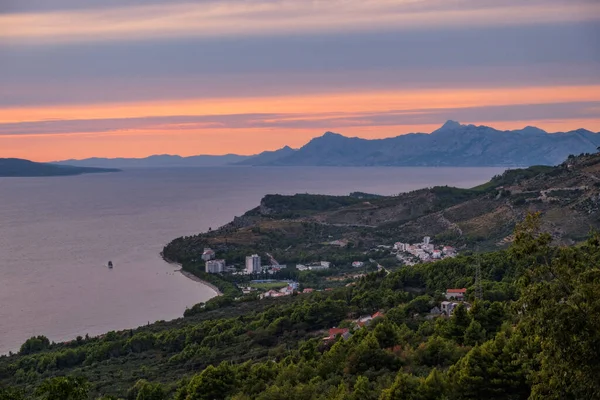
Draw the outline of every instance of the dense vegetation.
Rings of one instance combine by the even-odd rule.
[[[481,191],[492,190],[499,186],[506,186],[518,184],[518,183],[542,174],[556,174],[561,172],[561,168],[559,167],[539,165],[537,166],[533,166],[526,168],[509,169],[500,175],[496,175],[488,182],[472,189]]]
[[[235,300],[203,309],[186,318],[121,332],[111,332],[99,338],[79,338],[71,343],[51,344],[44,337],[31,338],[17,355],[0,358],[0,382],[8,386],[0,390],[0,399],[38,398],[49,399],[145,399],[382,399],[600,399],[600,268],[600,237],[593,233],[585,243],[576,247],[552,247],[550,235],[539,232],[539,216],[531,216],[517,228],[514,245],[507,251],[468,256],[405,268],[389,274],[382,272],[369,274],[353,286],[271,300]],[[450,318],[431,316],[428,311],[442,300],[441,292],[450,287],[467,287],[472,308],[458,307]],[[324,342],[328,328],[350,326],[353,336]],[[355,328],[352,319],[381,310],[386,316],[377,318],[367,327]],[[475,265],[481,265],[483,298],[475,300]]]
[[[326,211],[358,203],[362,201],[362,195],[340,196],[306,194],[297,194],[290,196],[272,194],[274,195],[266,195],[261,202],[261,209],[265,212],[274,216],[276,215],[291,218],[299,217],[314,211]]]

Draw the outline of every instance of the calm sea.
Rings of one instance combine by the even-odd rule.
[[[346,194],[357,191],[389,195],[433,185],[474,186],[501,172],[499,168],[223,168],[129,170],[122,173],[51,178],[0,178],[0,354],[18,350],[20,344],[30,336],[42,334],[55,341],[71,340],[78,335],[97,335],[110,330],[132,328],[158,320],[180,318],[185,308],[215,296],[212,290],[175,272],[177,268],[162,261],[159,256],[162,246],[175,237],[197,233],[224,224],[258,204],[262,196],[269,193],[291,194],[298,193]],[[111,271],[105,266],[110,259],[116,266]]]

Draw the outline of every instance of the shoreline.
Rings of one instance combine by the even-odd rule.
[[[176,271],[181,273],[181,274],[189,279],[199,283],[201,283],[207,286],[211,289],[216,293],[216,297],[224,295],[216,286],[208,282],[203,280],[195,275],[187,271],[183,270],[182,265],[179,263],[170,260],[165,257],[161,254],[161,257],[165,263],[172,265],[175,265],[179,267],[179,270]]]
[[[201,283],[207,286],[217,293],[215,297],[223,295],[223,293],[214,285],[199,278],[195,275],[189,272],[179,268],[178,272],[179,272],[184,276],[196,282]]]

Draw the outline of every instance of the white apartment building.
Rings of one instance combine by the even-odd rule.
[[[256,254],[249,256],[246,257],[246,273],[248,274],[252,274],[261,272],[262,269],[261,264],[261,257]]]
[[[226,267],[226,263],[225,260],[221,259],[217,260],[210,260],[206,261],[205,266],[205,271],[208,273],[223,273]]]

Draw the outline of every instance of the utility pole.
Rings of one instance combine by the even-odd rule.
[[[475,296],[477,300],[482,300],[483,298],[483,291],[481,281],[481,266],[480,257],[476,256],[477,258],[475,276]]]

